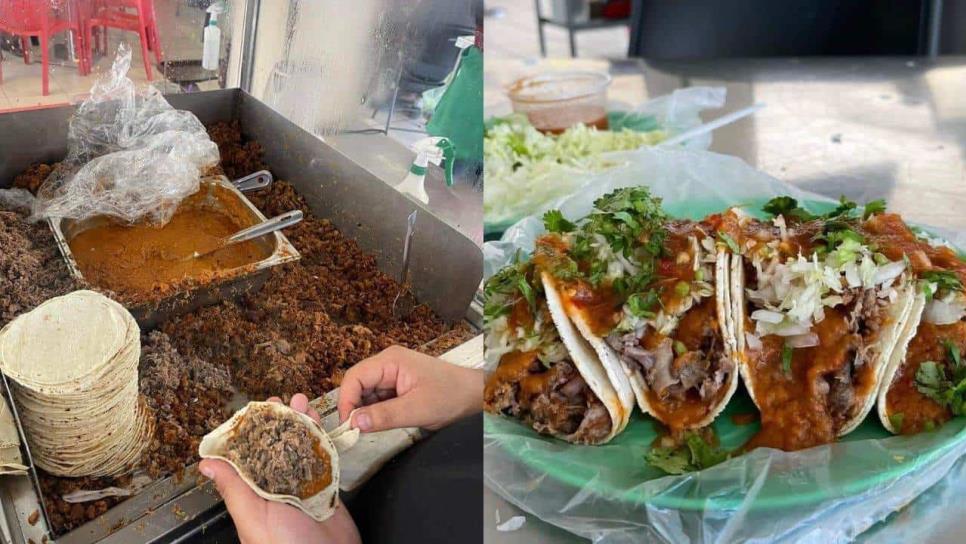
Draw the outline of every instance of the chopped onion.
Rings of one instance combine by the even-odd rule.
[[[936,299],[927,304],[923,314],[923,319],[931,324],[942,325],[952,324],[962,319],[966,310],[962,305],[951,303],[941,300]]]
[[[881,266],[876,270],[873,281],[876,285],[896,278],[902,274],[906,267],[905,263],[901,261],[895,261]]]
[[[755,310],[751,315],[752,320],[775,324],[780,323],[784,319],[784,315],[782,313],[763,309]]]
[[[774,330],[773,334],[785,337],[795,336],[807,334],[809,331],[808,327],[799,323],[791,323],[780,326]]]
[[[819,338],[817,334],[811,331],[810,333],[787,337],[786,342],[787,345],[793,348],[804,348],[818,346],[819,344]]]
[[[745,332],[745,338],[746,342],[749,348],[753,350],[761,350],[763,346],[762,342],[758,336],[749,332]]]

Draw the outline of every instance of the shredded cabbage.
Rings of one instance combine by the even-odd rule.
[[[503,315],[486,323],[484,339],[484,358],[488,368],[495,368],[502,356],[511,352],[518,352],[539,351],[538,358],[547,365],[567,359],[569,355],[559,336],[556,328],[547,314],[546,308],[542,308],[537,313],[532,329],[521,326],[517,326],[510,330],[508,316]]]
[[[484,138],[484,164],[486,183],[484,198],[484,214],[489,224],[500,224],[510,222],[538,211],[555,200],[576,192],[577,174],[599,171],[616,166],[616,162],[603,157],[603,153],[635,149],[645,145],[653,145],[665,139],[666,135],[663,131],[638,132],[627,129],[619,131],[602,131],[581,124],[574,126],[557,136],[544,134],[535,129],[523,114],[514,114],[498,121],[487,129]]]

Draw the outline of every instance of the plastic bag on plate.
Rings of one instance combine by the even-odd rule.
[[[199,119],[192,113],[174,109],[154,87],[139,89],[127,76],[131,61],[131,49],[122,43],[110,72],[97,80],[88,99],[79,105],[68,126],[68,154],[39,188],[31,217],[36,220],[51,217],[82,219],[100,215],[112,216],[127,222],[144,222],[161,226],[170,219],[180,201],[198,190],[202,172],[218,164],[219,153]]]
[[[626,431],[604,446],[574,446],[539,435],[514,421],[487,413],[484,424],[485,481],[491,489],[529,513],[596,542],[761,542],[790,541],[832,543],[849,541],[904,506],[940,480],[966,452],[966,418],[955,418],[935,431],[912,436],[892,436],[881,427],[875,409],[861,426],[840,442],[793,453],[760,448],[703,471],[677,476],[665,476],[643,460],[656,434],[651,419],[636,413]],[[646,185],[664,200],[665,209],[673,216],[699,218],[732,205],[746,205],[751,212],[773,196],[790,195],[817,213],[832,207],[832,199],[802,191],[754,169],[737,158],[698,150],[646,148],[624,154],[624,165],[581,181],[583,189],[556,203],[569,220],[586,215],[597,197],[622,186]],[[528,217],[507,230],[501,240],[484,245],[486,277],[514,258],[517,252],[530,253],[534,240],[543,230],[540,218]],[[732,416],[754,412],[754,406],[742,390],[713,424],[723,446],[735,450],[755,432],[753,426],[733,424]],[[928,229],[954,243],[966,240],[966,234]]]
[[[578,190],[586,172],[605,170],[615,165],[618,154],[602,155],[594,149],[626,149],[631,146],[651,144],[701,125],[699,114],[703,110],[723,107],[726,95],[725,88],[691,87],[647,101],[628,112],[611,112],[607,117],[612,133],[609,145],[599,139],[588,139],[592,129],[581,132],[573,132],[556,140],[556,144],[527,124],[525,131],[489,128],[484,143],[484,163],[487,184],[484,197],[485,229],[488,234],[501,232],[525,215],[542,211],[558,198]],[[707,133],[684,142],[685,147],[704,150],[711,144],[711,134]],[[625,130],[645,134],[630,141],[621,135]],[[556,155],[569,160],[565,164],[551,158]],[[517,151],[520,146],[529,149],[525,152]],[[602,160],[602,156],[616,158]]]

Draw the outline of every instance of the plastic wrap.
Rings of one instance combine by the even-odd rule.
[[[109,215],[127,222],[144,222],[159,225],[167,222],[182,199],[198,190],[202,172],[218,164],[219,153],[199,119],[192,113],[174,109],[154,87],[139,89],[127,76],[131,61],[131,50],[122,43],[110,71],[96,81],[89,98],[81,104],[69,122],[67,155],[39,188],[31,217],[36,220],[52,217],[82,219],[100,215]]]
[[[487,414],[484,427],[485,482],[493,490],[532,515],[597,542],[764,542],[785,541],[830,543],[850,541],[907,504],[942,479],[966,452],[966,418],[956,418],[933,432],[910,436],[891,436],[882,427],[874,410],[859,428],[840,442],[793,453],[760,448],[708,469],[679,476],[663,476],[643,460],[655,435],[650,418],[636,413],[626,431],[604,447],[574,446],[540,436],[513,420]],[[699,150],[647,148],[624,154],[624,166],[588,178],[581,191],[557,203],[566,217],[573,219],[588,213],[595,198],[618,187],[645,184],[664,199],[665,209],[674,216],[697,218],[732,205],[747,205],[750,212],[775,195],[789,194],[817,212],[831,206],[831,199],[802,191],[755,170],[739,159]],[[494,273],[518,251],[530,252],[534,238],[543,231],[539,219],[530,217],[511,227],[500,241],[484,245],[486,276]],[[738,448],[754,430],[731,423],[731,416],[755,410],[745,392],[740,390],[714,425],[724,447]],[[966,233],[930,229],[956,245],[966,240]]]

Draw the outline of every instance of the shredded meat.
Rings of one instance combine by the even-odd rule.
[[[616,351],[625,365],[644,379],[648,387],[663,399],[672,399],[683,400],[690,391],[695,391],[702,400],[713,397],[719,390],[734,369],[731,360],[721,354],[715,356],[720,350],[719,330],[712,326],[706,326],[702,332],[701,350],[686,351],[675,357],[672,340],[668,338],[663,339],[654,350],[645,349],[641,344],[641,339],[633,332],[623,334],[613,333],[605,338],[606,343]]]
[[[396,343],[436,356],[476,335],[465,323],[447,325],[422,304],[404,321],[393,319],[390,309],[398,284],[378,270],[377,261],[326,220],[311,216],[285,233],[302,255],[302,260],[273,273],[259,293],[203,308],[161,325],[162,333],[142,335],[140,390],[155,417],[156,429],[140,465],[151,477],[177,476],[195,460],[200,438],[228,417],[226,406],[234,387],[257,399],[273,395],[287,397],[297,392],[318,396],[338,385],[345,370],[356,362]],[[86,287],[71,278],[47,225],[26,223],[24,211],[0,208],[0,326],[51,297]],[[60,497],[75,490],[129,486],[130,477],[93,479],[56,477],[40,472],[40,479],[54,531],[63,533],[99,516],[125,498],[111,497],[80,504],[67,503]],[[207,128],[222,152],[221,166],[231,179],[265,168],[258,143],[243,141],[238,124],[220,123]],[[251,198],[269,217],[296,208],[309,211],[305,200],[288,182],[278,181]],[[51,171],[49,165],[35,165],[16,179],[15,185],[34,190]]]
[[[535,358],[523,371],[523,375],[508,379],[491,379],[486,388],[484,401],[487,411],[500,413],[521,419],[540,433],[564,436],[575,443],[597,443],[608,436],[612,424],[609,412],[570,361],[556,362],[548,370]]]
[[[327,452],[318,447],[318,438],[314,437],[306,426],[293,417],[279,414],[266,408],[258,408],[248,411],[235,428],[227,444],[227,458],[232,461],[262,489],[270,493],[289,495],[305,498],[321,490],[318,482],[326,479],[331,482],[331,461]]]
[[[841,422],[845,421],[851,413],[855,398],[855,392],[854,385],[852,381],[852,372],[853,366],[851,361],[846,364],[837,372],[826,379],[829,387],[827,401],[830,413],[836,421]]]
[[[27,210],[5,210],[0,206],[0,328],[18,315],[32,309],[49,298],[65,294],[83,287],[70,274],[62,259],[52,234],[46,223],[27,223]]]

